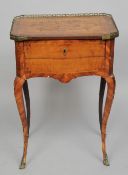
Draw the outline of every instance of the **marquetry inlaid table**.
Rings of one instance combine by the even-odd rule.
[[[29,92],[28,88],[27,79],[37,77],[48,77],[56,79],[64,83],[68,82],[76,77],[93,75],[101,77],[99,97],[99,119],[101,132],[102,144],[103,159],[103,163],[108,166],[109,163],[106,151],[106,127],[114,95],[115,89],[115,80],[113,72],[114,46],[114,40],[119,34],[118,30],[111,15],[102,13],[86,14],[87,13],[83,14],[47,15],[25,15],[19,16],[14,18],[12,26],[10,35],[11,39],[15,40],[16,58],[16,78],[14,82],[14,89],[16,101],[19,113],[22,122],[24,137],[24,148],[23,155],[20,167],[21,169],[25,168],[26,164],[26,160],[30,122],[30,103]],[[102,113],[104,92],[107,83],[107,92],[103,115]],[[24,105],[23,92],[24,94],[26,107]]]

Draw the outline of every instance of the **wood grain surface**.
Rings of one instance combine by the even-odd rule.
[[[111,15],[106,14],[106,15],[102,14],[96,15],[86,15],[82,14],[84,15],[74,15],[65,16],[61,15],[57,16],[47,16],[47,17],[42,15],[32,16],[24,16],[16,17],[13,22],[11,33],[11,39],[26,40],[28,40],[57,39],[102,39],[104,36],[113,34],[113,38],[118,36],[118,31],[113,19]]]
[[[48,40],[44,41],[28,41],[24,42],[24,50],[25,58],[30,59],[65,59],[63,60],[69,59],[73,59],[89,57],[104,57],[105,55],[105,41],[99,40],[91,40],[93,41],[87,40]]]

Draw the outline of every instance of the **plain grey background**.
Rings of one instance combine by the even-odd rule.
[[[127,45],[128,27],[127,21],[128,15],[128,4],[126,0],[61,0],[26,0],[0,0],[0,85],[0,175],[21,175],[19,174],[27,175],[43,174],[48,175],[85,175],[100,174],[109,175],[107,174],[126,175],[128,172],[128,140],[127,136],[128,130],[128,43]],[[110,116],[107,129],[107,147],[110,163],[110,167],[103,166],[102,161],[101,142],[98,118],[98,98],[100,79],[97,77],[84,77],[73,80],[68,84],[62,84],[59,82],[52,79],[38,78],[29,80],[29,85],[31,101],[31,126],[27,160],[27,166],[25,170],[20,170],[18,169],[22,154],[23,148],[22,128],[15,102],[13,90],[13,83],[15,76],[15,57],[14,42],[9,40],[9,34],[13,17],[18,15],[25,14],[59,13],[81,13],[83,12],[102,12],[111,13],[113,16],[120,32],[120,37],[116,39],[114,68],[117,84],[115,97]]]

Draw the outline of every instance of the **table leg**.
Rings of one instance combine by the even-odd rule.
[[[100,85],[99,98],[99,117],[100,129],[101,131],[102,125],[102,118],[103,112],[102,114],[103,106],[104,92],[105,92],[106,80],[105,79],[101,77]]]
[[[27,115],[28,129],[28,133],[29,135],[30,123],[30,98],[29,94],[28,83],[26,79],[23,85],[24,97],[25,97],[26,105]]]
[[[101,132],[102,136],[102,147],[103,157],[103,161],[104,165],[109,166],[108,155],[107,157],[106,146],[106,129],[107,123],[111,108],[114,96],[115,90],[115,78],[113,74],[112,76],[106,77],[105,78],[105,79],[107,83],[107,95],[105,104],[103,116],[102,121],[102,128]]]
[[[26,165],[26,157],[27,153],[28,139],[28,124],[25,111],[23,96],[23,92],[22,91],[23,85],[25,81],[25,79],[17,77],[14,82],[14,92],[16,100],[17,106],[19,113],[23,128],[24,140],[24,146],[23,155],[20,166],[19,168],[22,169],[24,169]]]

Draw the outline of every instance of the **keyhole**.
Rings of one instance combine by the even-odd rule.
[[[63,53],[65,56],[67,53],[67,48],[64,48]]]

